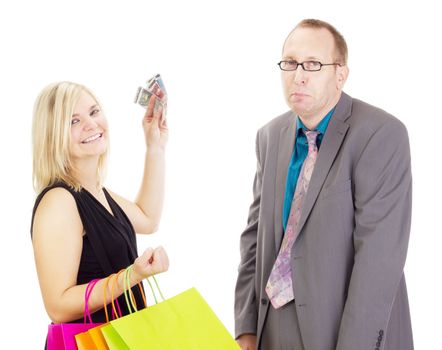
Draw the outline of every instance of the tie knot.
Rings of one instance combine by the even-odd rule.
[[[318,131],[304,131],[305,135],[306,135],[309,146],[309,147],[316,146],[316,140],[319,133]]]

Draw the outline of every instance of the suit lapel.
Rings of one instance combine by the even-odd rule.
[[[351,98],[347,95],[343,93],[342,96],[337,105],[334,114],[331,118],[318,153],[318,156],[303,206],[302,212],[298,226],[298,237],[312,209],[329,171],[339,150],[347,132],[349,125],[344,122],[350,114],[351,110]]]
[[[282,241],[283,235],[282,214],[288,169],[296,137],[296,120],[294,114],[292,114],[292,118],[289,119],[289,123],[280,130],[278,149],[278,156],[276,172],[275,197],[274,216],[275,240],[276,254],[278,253]]]

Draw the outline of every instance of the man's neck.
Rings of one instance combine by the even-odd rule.
[[[326,107],[325,107],[319,112],[314,115],[309,115],[301,116],[303,115],[298,115],[304,125],[310,130],[315,130],[316,128],[325,116],[335,107],[339,100],[341,96],[342,92],[340,92],[335,98],[328,103]]]

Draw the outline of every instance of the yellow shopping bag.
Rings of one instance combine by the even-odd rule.
[[[152,350],[191,350],[236,350],[240,349],[233,338],[229,333],[203,298],[194,287],[180,294],[149,307],[138,311],[134,308],[134,312],[121,318],[111,321],[109,325],[103,326],[101,329],[110,350],[143,350],[147,349]],[[131,299],[126,296],[126,301],[130,303]],[[128,268],[126,280],[130,272]]]

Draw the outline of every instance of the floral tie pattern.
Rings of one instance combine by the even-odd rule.
[[[298,179],[284,236],[279,253],[273,267],[265,289],[274,308],[277,309],[294,299],[290,261],[291,249],[298,233],[297,227],[302,213],[302,208],[308,188],[315,164],[317,158],[318,150],[316,143],[316,139],[319,133],[318,131],[304,131],[307,138],[308,144],[308,154],[302,166],[300,174]]]

